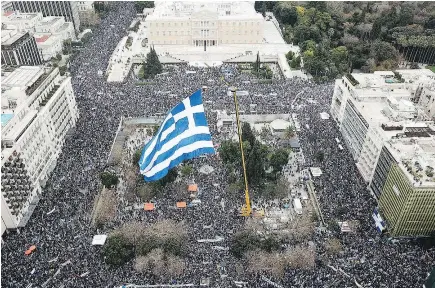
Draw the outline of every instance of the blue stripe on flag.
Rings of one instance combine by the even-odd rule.
[[[189,97],[190,99],[190,104],[192,107],[195,106],[200,105],[202,104],[201,91],[202,90],[198,90]]]
[[[179,142],[180,143],[169,150],[158,156],[156,160],[154,165],[156,165],[162,162],[166,159],[173,155],[177,150],[183,147],[194,143],[198,141],[211,141],[211,137],[210,134],[200,134],[185,138]]]
[[[208,126],[206,118],[204,113],[195,113],[193,114],[195,125],[198,126]]]
[[[186,153],[171,161],[170,165],[165,169],[155,174],[151,177],[148,177],[144,176],[144,180],[147,182],[156,181],[166,176],[169,170],[183,162],[186,159],[192,159],[204,154],[214,154],[216,151],[212,148],[200,148],[190,153]]]

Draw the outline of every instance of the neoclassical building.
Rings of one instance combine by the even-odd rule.
[[[258,44],[263,42],[264,30],[264,19],[261,14],[256,12],[254,8],[254,1],[238,2],[183,2],[179,1],[169,2],[164,1],[160,2],[156,2],[154,12],[146,17],[147,37],[148,43],[159,45],[179,45],[208,46],[216,46],[228,44]]]

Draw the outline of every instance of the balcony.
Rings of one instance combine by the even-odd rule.
[[[42,101],[41,100],[40,106],[45,106],[48,102],[58,89],[59,89],[60,85],[54,85],[52,89]]]

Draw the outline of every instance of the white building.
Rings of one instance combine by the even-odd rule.
[[[94,1],[77,1],[77,8],[80,14],[81,11],[94,11]]]
[[[155,2],[155,8],[152,14],[148,15],[145,20],[147,31],[148,43],[153,44],[208,46],[216,46],[226,44],[256,44],[263,43],[264,31],[264,19],[261,14],[256,12],[254,8],[254,2],[200,2],[162,1],[160,2]]]
[[[43,60],[48,62],[51,58],[56,57],[57,54],[62,52],[63,42],[61,42],[59,37],[54,36],[50,34],[35,34],[34,36],[39,50],[42,55]]]
[[[65,18],[61,16],[53,16],[43,17],[41,13],[21,13],[17,11],[13,12],[8,12],[4,14],[4,19],[2,19],[2,24],[5,24],[7,28],[22,32],[28,32],[35,37],[36,43],[39,51],[45,61],[49,60],[57,54],[62,52],[63,41],[69,39],[74,40],[76,39],[74,27],[72,22],[65,22]]]
[[[347,146],[351,153],[362,176],[366,182],[370,182],[373,177],[374,171],[382,148],[385,142],[396,136],[411,130],[427,127],[433,123],[425,112],[423,107],[415,104],[427,87],[431,87],[435,81],[431,74],[427,74],[428,69],[419,69],[426,70],[421,72],[419,77],[416,77],[418,70],[412,70],[413,76],[405,70],[396,71],[397,75],[389,71],[383,71],[373,74],[364,74],[354,73],[337,80],[335,87],[331,105],[331,115],[336,120]]]
[[[54,168],[69,129],[74,126],[78,118],[78,112],[71,84],[71,78],[66,76],[60,76],[58,68],[44,68],[37,66],[22,66],[14,71],[2,80],[1,109],[2,107],[1,122],[2,127],[1,138],[1,232],[19,227],[25,226],[39,200],[42,190],[51,172]]]

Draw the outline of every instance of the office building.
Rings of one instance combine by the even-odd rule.
[[[5,12],[13,11],[12,1],[1,1],[1,13],[3,14]]]
[[[78,34],[80,26],[80,21],[78,11],[78,7],[76,1],[13,1],[12,4],[15,11],[17,10],[23,13],[34,13],[41,12],[45,18],[45,16],[61,16],[65,17],[65,21],[73,23],[74,29]]]
[[[395,72],[387,71],[380,71],[373,74],[365,74],[355,73],[349,74],[336,81],[331,107],[331,115],[336,121],[347,147],[350,151],[362,176],[367,183],[371,182],[380,153],[385,142],[398,134],[402,134],[409,130],[427,127],[427,123],[432,118],[425,112],[425,108],[419,104],[422,93],[435,85],[435,74],[427,69],[417,69],[410,72],[406,70],[399,70]],[[378,198],[378,192],[373,191]]]
[[[2,30],[1,33],[2,41],[1,45],[1,49],[2,65],[17,66],[27,65],[31,66],[36,65],[42,65],[42,58],[39,51],[34,37],[29,34],[29,32],[18,32],[15,30]]]
[[[1,119],[2,130],[1,145],[1,230],[2,234],[6,229],[14,229],[25,226],[38,202],[44,187],[60,153],[69,129],[75,126],[78,116],[78,112],[71,84],[71,78],[67,76],[61,76],[58,68],[46,68],[35,66],[23,66],[16,69],[2,80],[1,106],[2,110]]]
[[[17,11],[15,12],[7,12],[1,22],[6,26],[7,29],[14,29],[23,33],[28,32],[34,36],[40,54],[45,62],[58,54],[62,53],[63,42],[68,39],[75,40],[76,38],[74,28],[72,22],[66,22],[64,17],[51,16],[43,17],[41,13],[21,13]]]
[[[261,14],[256,12],[254,8],[254,2],[207,2],[206,4],[199,2],[155,2],[155,8],[152,14],[148,15],[145,20],[147,28],[148,43],[155,44],[205,46],[217,46],[225,44],[256,44],[263,43],[264,33],[264,20]]]
[[[387,227],[388,231],[391,236],[429,236],[435,229],[435,180],[434,176],[435,160],[435,131],[430,128],[416,130],[406,134],[410,137],[396,137],[386,142],[381,154],[376,170],[381,170],[382,177],[380,177],[376,180],[381,182],[376,184],[381,187],[382,191],[379,200],[379,207],[382,214],[387,222]]]

